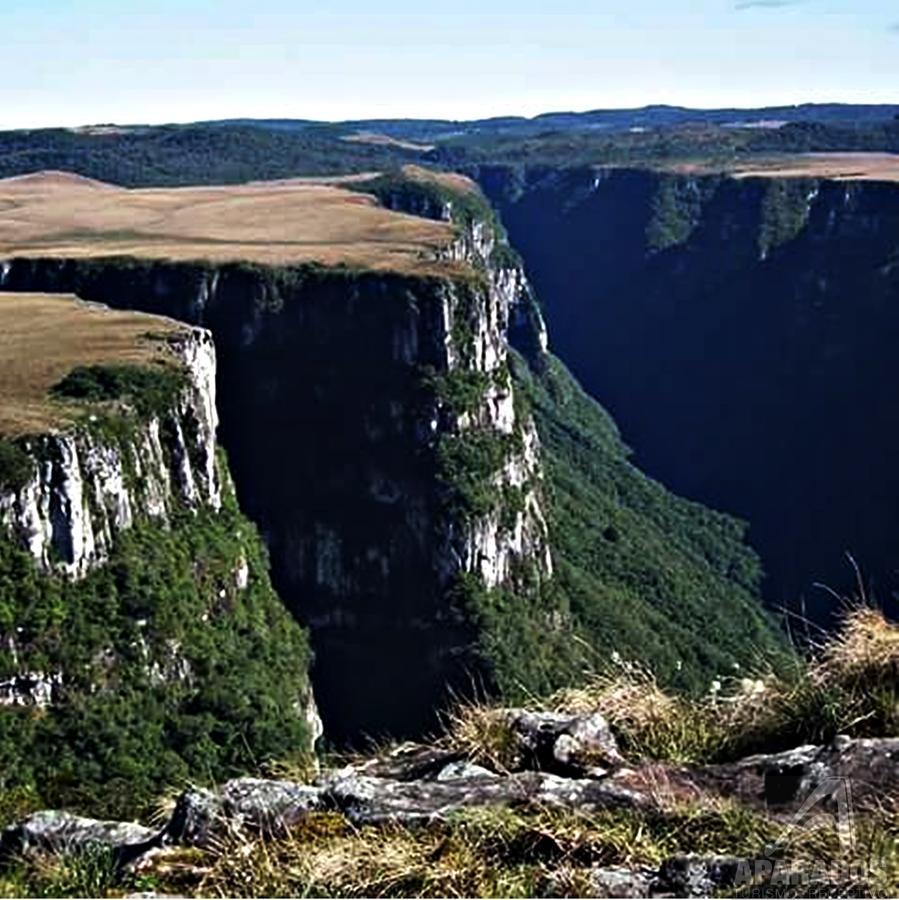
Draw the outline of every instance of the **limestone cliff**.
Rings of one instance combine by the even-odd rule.
[[[63,420],[39,432],[0,438],[0,664],[0,789],[40,797],[44,803],[113,810],[127,803],[149,804],[155,782],[245,770],[267,758],[297,758],[310,753],[321,731],[307,676],[310,658],[305,635],[272,590],[266,553],[257,533],[238,508],[226,461],[217,446],[216,357],[210,332],[140,315],[136,328],[142,344],[160,345],[162,359],[113,367],[90,356],[102,344],[88,340],[83,347],[88,367],[76,368],[58,385],[122,383],[130,389],[113,395],[53,393],[46,398],[46,412]],[[63,298],[67,327],[87,305]],[[27,317],[30,294],[14,298]]]
[[[175,509],[207,507],[216,511],[221,505],[221,484],[216,459],[215,353],[210,332],[195,327],[172,338],[170,344],[187,377],[172,407],[135,424],[125,440],[110,439],[91,425],[25,439],[21,446],[34,461],[33,473],[22,486],[0,491],[0,523],[32,555],[42,570],[81,577],[106,560],[116,538],[140,516],[166,523]]]
[[[223,442],[228,451],[242,507],[259,524],[271,552],[276,586],[300,620],[311,627],[317,655],[317,692],[329,732],[337,737],[381,730],[419,732],[455,692],[469,693],[473,684],[494,685],[500,667],[481,610],[490,593],[504,591],[532,598],[499,617],[537,636],[559,626],[554,608],[542,609],[541,588],[553,571],[541,494],[543,477],[537,436],[528,411],[516,402],[508,365],[509,330],[532,330],[535,348],[546,338],[518,264],[505,265],[491,226],[476,220],[460,227],[458,240],[443,252],[447,274],[414,276],[302,265],[270,269],[247,264],[197,265],[128,260],[8,260],[2,269],[5,289],[70,289],[86,299],[169,315],[211,329],[220,355],[219,391]],[[408,671],[416,672],[415,682],[395,687]]]

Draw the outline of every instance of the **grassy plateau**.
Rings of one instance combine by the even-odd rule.
[[[424,272],[434,268],[437,252],[454,238],[452,225],[384,209],[372,196],[343,188],[339,179],[332,182],[300,179],[197,188],[126,189],[63,172],[42,172],[0,181],[0,256],[85,258],[128,256],[171,261],[200,260],[219,262],[238,260],[275,265],[309,262],[405,272]]]
[[[0,405],[0,434],[9,437],[35,433],[69,424],[75,411],[54,398],[50,390],[77,366],[157,366],[171,360],[172,354],[164,337],[183,331],[186,326],[166,318],[131,312],[115,311],[96,304],[85,303],[70,295],[30,294],[0,294]]]

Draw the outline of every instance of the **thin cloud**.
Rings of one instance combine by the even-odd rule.
[[[887,27],[889,32],[895,34],[899,34],[899,22],[896,22]]]
[[[738,0],[736,7],[737,10],[743,10],[757,8],[783,8],[797,5],[804,0]]]

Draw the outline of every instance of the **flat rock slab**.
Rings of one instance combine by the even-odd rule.
[[[424,782],[401,782],[350,773],[333,773],[323,789],[326,806],[342,813],[356,824],[369,824],[388,821],[407,823],[444,817],[460,810],[481,807],[512,807],[545,806],[581,810],[587,812],[609,809],[629,808],[646,809],[654,806],[653,802],[642,795],[623,786],[602,780],[564,778],[546,773],[526,772],[503,776],[481,772],[466,777]]]
[[[751,756],[734,763],[707,767],[697,770],[697,782],[724,795],[733,797],[750,806],[774,813],[790,814],[796,811],[816,792],[820,795],[820,803],[827,809],[834,809],[841,787],[849,786],[854,804],[876,803],[885,796],[899,794],[899,738],[855,739],[837,737],[831,744],[823,746],[807,745],[782,753]]]
[[[111,851],[119,864],[126,864],[160,846],[162,837],[159,832],[132,822],[103,821],[80,817],[61,811],[43,811],[34,814],[23,821],[4,830],[0,836],[0,858],[38,853],[70,854],[101,848]]]
[[[248,830],[274,836],[282,835],[309,813],[324,808],[323,792],[320,788],[288,781],[242,778],[226,782],[217,792],[201,789],[188,791],[181,795],[165,831],[166,841],[204,848],[224,833]]]

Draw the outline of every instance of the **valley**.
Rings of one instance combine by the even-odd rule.
[[[899,897],[899,214],[899,25],[893,1],[766,0],[417,3],[6,0],[0,101],[0,897],[162,900],[217,898],[609,898]]]
[[[454,697],[475,694],[516,696],[560,688],[585,667],[604,666],[611,652],[649,660],[666,680],[699,691],[719,671],[785,658],[784,641],[757,601],[758,564],[741,540],[741,525],[675,497],[631,467],[613,424],[546,351],[542,320],[515,253],[504,243],[490,208],[470,180],[414,170],[346,185],[297,187],[304,219],[339,225],[345,208],[372,214],[353,219],[357,240],[335,249],[326,243],[300,245],[291,261],[272,264],[241,239],[260,222],[280,222],[285,186],[129,192],[51,175],[0,184],[0,194],[23,199],[9,222],[0,286],[9,291],[71,292],[86,300],[159,314],[211,329],[218,353],[217,407],[240,507],[260,528],[271,556],[274,587],[299,622],[310,629],[316,659],[311,676],[330,740],[354,744],[382,734],[415,736],[432,727]],[[173,256],[155,240],[109,237],[109,223],[119,216],[134,218],[135,231],[173,228],[132,212],[145,206],[168,211],[189,238]],[[258,218],[237,218],[229,245],[209,250],[190,243],[202,228],[225,228],[214,215],[223,195],[230,210],[248,196]],[[83,209],[77,246],[36,231],[52,220],[57,207]],[[409,233],[429,236],[413,255],[404,241]]]
[[[749,884],[770,891],[769,845],[810,788],[829,777],[854,779],[864,848],[894,841],[894,820],[872,801],[878,785],[894,789],[896,627],[881,613],[842,607],[860,588],[890,612],[899,491],[894,491],[892,410],[897,196],[891,156],[762,154],[737,162],[656,160],[646,167],[476,164],[462,174],[410,164],[228,184],[118,186],[79,174],[45,170],[0,181],[0,783],[0,891],[99,893],[140,886],[191,896],[306,892],[433,895],[447,886],[458,893],[707,895]],[[817,843],[817,829],[790,848],[799,870],[826,857],[830,891],[849,891],[840,849]],[[401,134],[393,140],[343,141],[376,153],[425,153]],[[835,629],[809,656],[797,614]],[[868,583],[856,585],[842,557],[853,549]],[[889,868],[868,873],[870,884],[896,884]]]
[[[478,178],[496,204],[542,301],[554,347],[591,394],[600,397],[620,425],[640,467],[684,495],[735,514],[750,523],[749,542],[760,552],[767,577],[763,590],[770,604],[804,618],[823,624],[840,605],[833,597],[856,590],[856,575],[846,553],[856,561],[870,598],[894,611],[899,495],[892,461],[899,447],[890,387],[897,375],[895,360],[899,191],[880,167],[864,174],[861,161],[813,157],[796,166],[747,169],[734,178],[710,174],[675,174],[634,169],[481,168]]]

